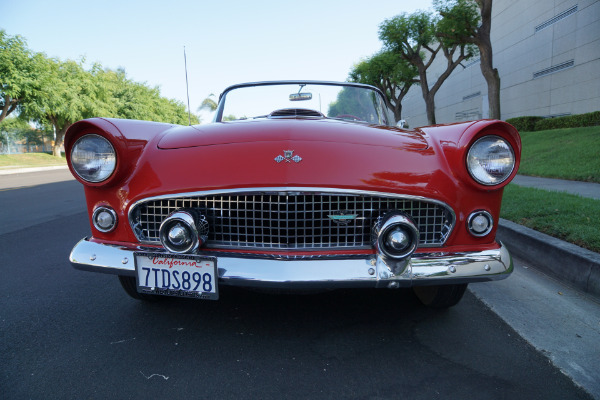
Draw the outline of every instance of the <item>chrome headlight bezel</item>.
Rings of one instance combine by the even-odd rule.
[[[516,159],[514,150],[509,141],[497,135],[486,135],[476,140],[470,147],[466,156],[466,166],[470,175],[477,183],[487,186],[493,186],[502,184],[510,177],[514,170],[516,163]]]
[[[108,180],[115,172],[117,165],[117,155],[114,147],[110,141],[101,135],[95,134],[85,134],[79,138],[72,146],[70,156],[70,161],[74,172],[83,180],[90,183],[99,183]]]

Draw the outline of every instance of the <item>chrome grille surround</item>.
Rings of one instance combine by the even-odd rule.
[[[181,209],[194,209],[206,217],[210,226],[207,244],[210,248],[257,250],[291,250],[296,251],[373,249],[373,227],[379,218],[391,211],[401,211],[412,217],[419,230],[419,247],[438,247],[443,245],[452,231],[456,220],[454,211],[445,203],[424,197],[377,192],[326,188],[306,188],[282,187],[225,190],[184,193],[152,197],[138,201],[131,206],[129,212],[130,226],[141,244],[159,244],[158,231],[161,223],[171,212]],[[341,214],[358,215],[350,222],[337,222],[328,216]]]

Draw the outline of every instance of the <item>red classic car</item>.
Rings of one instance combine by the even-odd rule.
[[[97,118],[76,122],[65,135],[65,146],[70,172],[84,185],[93,236],[80,240],[70,255],[71,264],[78,269],[116,274],[126,292],[136,299],[151,300],[166,295],[217,300],[220,285],[289,289],[372,288],[412,288],[424,305],[449,308],[461,299],[468,283],[506,278],[513,271],[512,260],[504,245],[494,241],[503,189],[517,172],[522,144],[517,130],[503,121],[487,120],[409,129],[396,127],[380,90],[363,84],[307,81],[281,81],[242,84],[229,87],[221,95],[213,124],[185,126],[139,121]]]

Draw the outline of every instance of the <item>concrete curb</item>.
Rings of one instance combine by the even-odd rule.
[[[498,239],[504,243],[513,255],[530,263],[542,271],[564,282],[569,283],[577,288],[600,298],[600,254],[588,250],[504,219],[500,219],[497,234]]]
[[[24,173],[39,172],[55,170],[64,169],[68,169],[67,164],[62,166],[39,167],[18,168],[4,169],[0,169],[0,175],[7,175]]]

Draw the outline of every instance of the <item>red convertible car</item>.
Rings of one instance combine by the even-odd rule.
[[[425,305],[443,308],[455,305],[462,297],[468,283],[506,278],[514,269],[507,249],[495,239],[503,188],[516,175],[522,146],[518,132],[504,121],[487,120],[409,129],[396,127],[380,90],[364,84],[308,81],[280,81],[242,84],[229,87],[221,95],[213,124],[185,126],[139,121],[97,118],[76,122],[65,135],[65,146],[70,171],[84,185],[92,234],[75,245],[69,260],[76,269],[116,274],[126,292],[136,299],[151,300],[163,295],[217,300],[220,285],[289,289],[378,288],[411,288]]]

